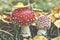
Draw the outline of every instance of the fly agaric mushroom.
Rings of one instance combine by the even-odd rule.
[[[43,34],[44,35],[48,35],[46,34],[47,30],[48,29],[49,29],[51,25],[51,23],[48,17],[47,17],[43,15],[39,16],[39,17],[36,22],[36,25],[39,30],[38,30],[37,34],[39,35]]]
[[[25,7],[23,8],[19,8],[14,10],[11,16],[11,18],[12,22],[16,23],[16,24],[21,26],[22,34],[23,37],[26,37],[31,36],[29,26],[30,25],[34,22],[35,18],[34,13],[33,11]]]
[[[33,21],[34,23],[35,17],[33,11],[27,8],[19,8],[15,10],[14,10],[11,17],[11,20],[15,23],[19,25],[30,25]]]

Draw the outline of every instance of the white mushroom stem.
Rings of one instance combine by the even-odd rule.
[[[47,30],[39,29],[37,33],[37,35],[45,35],[46,37],[47,33]]]
[[[31,32],[30,31],[29,26],[22,26],[21,28],[22,36],[25,37],[31,36]]]

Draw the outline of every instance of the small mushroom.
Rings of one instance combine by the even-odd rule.
[[[45,35],[46,37],[47,33],[47,28],[48,30],[51,26],[51,23],[49,18],[46,16],[43,15],[39,16],[39,17],[36,21],[36,25],[39,30],[38,29],[37,35]]]

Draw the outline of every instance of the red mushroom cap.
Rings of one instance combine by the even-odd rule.
[[[34,12],[31,10],[27,8],[17,8],[19,9],[15,9],[12,14],[11,16],[11,20],[15,23],[19,25],[30,25],[33,21],[34,23],[35,17]]]

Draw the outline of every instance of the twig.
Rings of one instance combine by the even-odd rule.
[[[3,32],[8,34],[12,36],[12,37],[14,36],[10,33],[4,30],[0,29],[0,32]]]
[[[33,6],[35,3],[36,2],[33,3],[25,6],[26,7]]]
[[[43,12],[43,10],[39,9],[35,9],[35,8],[32,10],[37,11]]]

